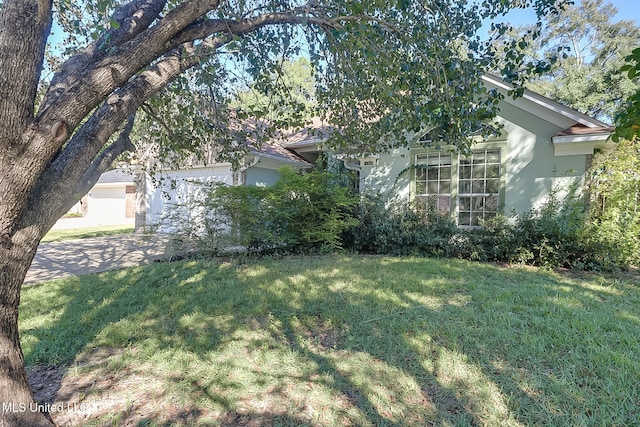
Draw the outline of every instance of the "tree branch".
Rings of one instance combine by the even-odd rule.
[[[106,171],[118,156],[128,151],[134,151],[136,146],[130,141],[130,136],[135,120],[135,113],[129,116],[125,126],[116,140],[101,152],[91,164],[77,185],[74,192],[74,200],[79,199],[91,189],[99,179],[100,175]]]
[[[157,25],[146,29],[125,43],[113,47],[106,53],[99,49],[86,53],[79,53],[81,59],[75,59],[82,67],[70,64],[68,71],[59,73],[54,84],[50,86],[36,118],[40,121],[52,120],[54,114],[67,122],[72,130],[97,106],[112,92],[127,81],[140,70],[179,44],[170,43],[174,36],[200,17],[219,6],[220,0],[191,0],[182,3],[160,20]],[[71,62],[75,57],[66,62]]]
[[[16,146],[18,137],[33,120],[34,100],[42,68],[46,41],[51,28],[52,16],[52,0],[33,0],[27,1],[5,0],[0,10],[0,116],[4,118],[13,118],[12,122],[0,125],[0,147]],[[0,163],[0,167],[7,166]]]

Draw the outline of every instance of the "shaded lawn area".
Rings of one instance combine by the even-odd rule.
[[[56,402],[82,403],[82,411],[57,412],[54,417],[62,425],[359,425],[491,425],[640,425],[640,287],[636,281],[588,275],[577,277],[539,270],[501,267],[464,261],[362,256],[321,256],[240,262],[198,261],[167,263],[45,283],[24,289],[20,321],[23,347],[28,365],[66,371]]]
[[[107,226],[91,227],[71,229],[62,229],[52,230],[47,233],[42,240],[42,242],[54,242],[67,240],[100,237],[115,235],[132,233],[135,230],[133,226],[114,225],[112,226]]]

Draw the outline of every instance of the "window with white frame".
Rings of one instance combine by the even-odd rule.
[[[498,212],[500,204],[501,157],[500,149],[490,148],[491,149],[475,150],[468,156],[455,156],[443,153],[433,153],[417,154],[415,158],[415,198],[419,207],[446,213],[454,212],[458,225],[463,226],[479,226],[483,221],[495,217]]]
[[[473,151],[469,157],[460,157],[458,167],[458,226],[480,226],[481,221],[491,219],[497,214],[499,206],[500,172],[501,173],[500,153],[499,149]]]
[[[418,154],[416,157],[416,169],[415,182],[416,200],[420,208],[446,213],[450,213],[451,209],[452,169],[452,158],[451,154],[435,153],[430,154]]]

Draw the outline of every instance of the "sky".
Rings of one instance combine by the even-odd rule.
[[[627,20],[635,20],[638,25],[640,25],[640,0],[605,0],[605,3],[611,3],[618,9],[618,13],[614,17],[614,21],[626,19]],[[532,10],[519,10],[512,11],[509,16],[509,22],[514,25],[518,25],[531,24],[535,22],[535,12]],[[580,4],[580,0],[575,0],[575,5]]]

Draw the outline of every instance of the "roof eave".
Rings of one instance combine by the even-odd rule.
[[[579,135],[557,136],[552,137],[555,156],[584,155],[593,155],[596,149],[607,149],[612,148],[615,144],[609,139],[610,134],[604,135],[601,134],[597,135]]]
[[[529,90],[525,89],[521,99],[527,100],[544,109],[557,114],[567,119],[574,121],[590,128],[606,128],[610,126],[605,123],[577,111]],[[486,82],[490,83],[500,89],[507,91],[514,90],[513,86],[503,81],[500,77],[486,73],[482,78]],[[517,103],[519,98],[514,100],[507,97],[505,101],[512,103]]]

